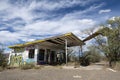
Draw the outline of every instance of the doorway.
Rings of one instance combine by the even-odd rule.
[[[55,60],[56,56],[55,58],[56,54],[55,56],[55,51],[51,51],[50,58],[50,64],[55,64]]]
[[[39,49],[38,56],[37,55],[37,60],[38,64],[45,64],[44,60],[45,50],[43,49]]]

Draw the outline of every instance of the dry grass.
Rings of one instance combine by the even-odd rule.
[[[4,70],[1,66],[0,68],[0,72]]]
[[[27,63],[22,65],[19,67],[23,70],[32,69],[34,68],[34,64],[30,63],[30,64]]]
[[[120,72],[120,61],[118,62],[117,62],[114,68],[115,70],[119,70]]]
[[[34,69],[41,69],[45,67],[42,65],[36,65],[35,64]]]

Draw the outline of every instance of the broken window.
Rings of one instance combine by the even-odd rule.
[[[30,49],[29,52],[28,58],[29,57],[30,58],[34,58],[35,49],[34,51],[34,49]]]
[[[43,49],[39,49],[38,60],[43,61],[44,59],[45,50]]]

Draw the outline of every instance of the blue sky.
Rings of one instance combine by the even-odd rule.
[[[19,43],[23,43],[28,41],[32,41],[37,39],[41,39],[52,36],[69,32],[71,32],[75,33],[78,37],[82,39],[85,35],[84,31],[88,30],[93,27],[95,27],[97,28],[99,24],[106,22],[106,20],[110,18],[115,16],[119,16],[120,10],[120,4],[119,6],[120,0],[0,0],[0,43],[3,43],[7,48],[7,46]]]

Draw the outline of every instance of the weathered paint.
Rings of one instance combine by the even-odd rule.
[[[36,45],[35,53],[34,58],[35,63],[37,64],[37,58],[38,50],[38,46]]]
[[[17,67],[22,64],[23,64],[23,60],[22,55],[17,55],[19,56],[13,55],[11,55],[10,60],[10,65],[16,67]]]
[[[55,48],[55,47],[48,47],[48,46],[44,46],[44,45],[38,45],[38,44],[34,45],[34,47],[30,47],[28,46],[28,47],[26,47],[24,49],[22,49],[22,52],[19,51],[19,49],[17,48],[18,50],[15,50],[19,52],[13,53],[11,54],[11,57],[10,57],[10,64],[14,66],[19,66],[20,64],[22,62],[23,65],[24,63],[34,63],[37,64],[38,61],[37,61],[37,57],[39,52],[39,49],[44,49],[45,50],[45,53],[44,53],[44,60],[43,60],[44,63],[46,61],[46,56],[48,54],[49,55],[49,57],[48,57],[48,62],[50,62],[51,58],[50,58],[50,53],[49,54],[47,53],[47,49],[50,49],[51,51],[55,51],[55,54],[54,55],[55,58],[54,58],[54,62],[58,61],[56,60],[56,53],[61,52],[63,50],[59,48]],[[34,48],[35,49],[34,58],[29,58],[28,56],[29,56],[29,50],[30,48]],[[20,54],[22,58],[22,61],[21,61],[21,59],[18,57]],[[14,61],[14,59],[17,59],[18,61]],[[15,56],[15,54],[17,55]],[[13,58],[15,58],[13,59]],[[28,48],[29,47],[29,48]],[[18,56],[17,56],[18,55]],[[14,56],[14,57],[13,57]]]
[[[33,59],[28,58],[28,60],[27,58],[25,62],[28,63],[35,63],[34,57]]]
[[[76,46],[85,44],[81,41],[83,40],[81,40],[76,36],[72,33],[67,33],[59,36],[57,36],[53,37],[44,39],[42,40],[38,40],[30,42],[29,42],[22,44],[18,44],[13,46],[9,46],[9,48],[15,48],[24,47],[37,44],[44,42],[47,42],[49,40],[54,40],[56,38],[64,38],[64,39],[68,37],[73,38],[74,36],[74,40],[77,40],[75,41],[77,44]],[[69,42],[73,41],[74,42],[72,39],[68,39],[72,41]],[[63,41],[62,45],[64,43]],[[71,46],[73,46],[72,44]]]

